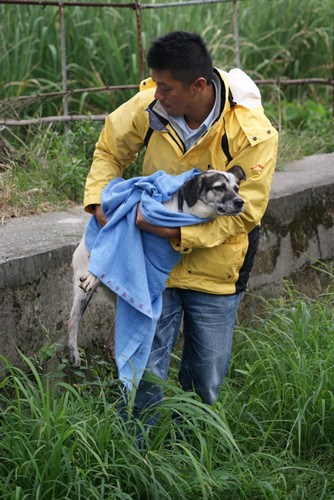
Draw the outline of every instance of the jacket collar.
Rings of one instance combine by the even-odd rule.
[[[223,71],[216,68],[214,68],[214,77],[220,96],[220,113],[216,120],[216,121],[223,115],[236,105],[234,101],[225,76]],[[154,99],[147,108],[150,118],[150,127],[155,130],[161,131],[166,129],[166,127],[169,123],[169,116],[158,100]],[[149,78],[141,83],[141,89],[145,89],[155,87],[155,84],[151,78]]]

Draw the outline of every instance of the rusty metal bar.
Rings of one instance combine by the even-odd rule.
[[[138,84],[131,84],[127,85],[121,85],[98,87],[71,89],[66,90],[66,92],[62,91],[58,91],[42,93],[37,92],[30,95],[13,97],[8,97],[0,100],[0,104],[9,104],[15,102],[26,101],[24,100],[31,101],[52,97],[61,97],[65,95],[69,96],[80,93],[87,92],[93,93],[102,92],[112,92],[120,90],[121,91],[134,89],[138,89]]]
[[[0,126],[19,126],[36,125],[50,123],[54,123],[58,122],[67,123],[77,121],[104,121],[107,115],[106,113],[101,115],[73,115],[51,116],[38,118],[24,119],[23,120],[9,119],[4,118],[0,119]]]
[[[237,7],[238,0],[233,0],[233,24],[234,28],[235,48],[235,63],[237,68],[241,68],[240,44],[239,39],[238,18],[238,5]]]
[[[80,93],[87,92],[95,93],[100,92],[112,92],[120,90],[121,91],[134,89],[138,89],[138,84],[131,84],[127,85],[119,85],[99,87],[94,87],[73,89],[69,89],[65,91],[59,91],[44,93],[36,93],[26,96],[8,97],[0,101],[0,104],[3,104],[16,102],[54,97],[60,97],[65,95],[69,96]],[[325,85],[334,87],[334,79],[307,78],[305,79],[275,79],[253,80],[258,85],[283,85],[314,84]]]
[[[136,1],[136,7],[135,12],[136,18],[137,36],[138,52],[140,75],[142,81],[145,77],[145,63],[143,51],[142,35],[141,24],[140,10],[140,6],[139,2]]]
[[[63,5],[59,5],[59,21],[60,39],[61,59],[62,81],[62,86],[64,94],[62,105],[63,105],[63,113],[66,117],[68,114],[68,96],[66,93],[68,89],[67,69],[66,46],[65,34],[64,13],[64,9]]]
[[[42,93],[37,92],[33,94],[24,96],[10,97],[5,98],[0,101],[0,105],[10,103],[24,101],[33,101],[38,99],[42,99],[52,97],[61,97],[65,95],[69,96],[80,93],[87,92],[93,93],[102,92],[112,92],[120,90],[121,91],[134,89],[138,89],[138,84],[130,84],[128,85],[121,85],[98,87],[85,88],[73,89],[69,89],[65,91],[58,91]]]
[[[165,3],[149,4],[140,4],[140,8],[143,9],[153,9],[169,7],[181,7],[179,6],[185,7],[183,6],[210,4],[225,3],[229,3],[235,1],[233,0],[189,0],[185,2],[169,2]],[[237,0],[240,1],[242,0]]]
[[[208,4],[225,3],[233,2],[235,0],[191,0],[184,2],[173,2],[153,4],[143,4],[139,2],[130,2],[126,3],[112,2],[87,2],[73,1],[49,0],[0,0],[0,4],[30,5],[51,6],[59,6],[60,4],[67,7],[73,7],[77,6],[82,7],[100,7],[123,8],[129,8],[133,10],[140,9],[152,9],[169,7],[173,7]]]
[[[107,7],[128,8],[135,9],[135,3],[121,3],[99,2],[84,2],[76,1],[74,2],[70,1],[66,1],[62,2],[61,0],[56,1],[50,0],[0,0],[0,4],[30,5],[51,6],[57,7],[61,5],[71,7],[79,6],[80,7]]]
[[[63,122],[71,122],[84,120],[103,121],[107,115],[105,113],[100,115],[84,115],[52,116],[33,119],[27,119],[21,120],[2,118],[0,120],[0,126],[20,126],[35,125],[44,123]],[[254,80],[257,85],[277,85],[278,87],[286,85],[313,84],[328,85],[334,87],[334,79],[330,79],[308,78],[309,79],[283,80],[274,79],[266,80]],[[110,91],[119,90],[116,86],[112,87],[89,89],[78,89],[74,92],[88,91],[90,90],[101,91]],[[126,90],[130,88],[138,88],[137,84],[132,86],[123,86],[122,90]],[[58,92],[57,95],[62,95],[62,92]],[[16,98],[7,98],[11,100]],[[73,91],[69,91],[69,93],[73,93]],[[38,97],[42,97],[42,95],[38,95]]]
[[[306,78],[302,79],[272,79],[254,80],[256,84],[265,85],[271,84],[282,85],[287,85],[310,84],[318,84],[323,85],[334,86],[334,79],[311,78]]]
[[[52,116],[33,119],[26,119],[20,120],[8,118],[0,118],[0,126],[21,126],[43,124],[41,123],[63,122],[67,123],[70,122],[84,120],[103,121],[106,115],[76,115]],[[283,80],[276,79],[260,80],[254,80],[255,83],[259,85],[275,85],[279,87],[286,85],[312,84],[316,84],[332,86],[334,91],[334,79],[307,78],[309,79]],[[102,92],[133,89],[138,88],[138,85],[125,85],[121,86],[117,86],[98,88],[91,88],[70,90],[66,92],[67,96],[76,93],[91,91],[92,92]],[[18,100],[36,98],[40,98],[64,95],[64,92],[53,92],[55,93],[43,94],[36,94],[32,96],[21,96],[17,98],[8,98],[1,103],[11,102]]]

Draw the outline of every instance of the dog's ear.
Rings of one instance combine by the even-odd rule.
[[[244,171],[241,166],[237,165],[235,165],[228,170],[228,172],[233,174],[237,179],[237,180],[239,184],[242,180],[246,180],[246,175]]]
[[[190,207],[194,206],[198,200],[198,197],[200,189],[202,184],[201,180],[202,176],[199,174],[193,177],[187,182],[186,182],[182,188],[182,193],[187,204],[189,208]]]

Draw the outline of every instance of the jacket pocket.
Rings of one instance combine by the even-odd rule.
[[[234,285],[239,277],[239,273],[244,261],[248,246],[248,239],[247,234],[241,234],[239,235],[230,237],[223,243],[215,247],[209,248],[198,248],[193,250],[191,254],[185,255],[181,261],[172,272],[173,281],[179,279],[183,282],[188,281],[194,284],[198,283],[201,289],[205,289],[210,293],[221,293],[221,285]]]

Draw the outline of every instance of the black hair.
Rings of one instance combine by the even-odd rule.
[[[167,34],[155,40],[149,49],[147,55],[147,63],[150,68],[159,71],[169,70],[173,78],[182,82],[186,85],[190,85],[197,77],[204,77],[208,84],[211,83],[213,75],[213,67],[211,57],[204,41],[199,34],[180,31],[176,31]]]

